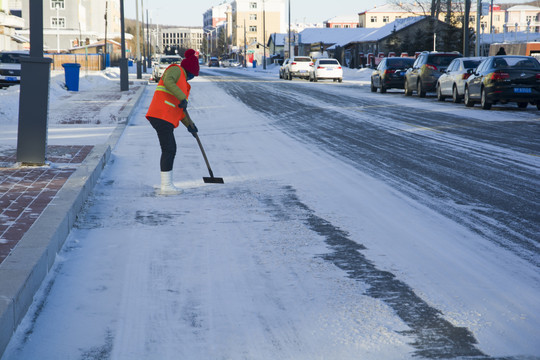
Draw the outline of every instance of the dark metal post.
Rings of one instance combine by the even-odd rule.
[[[128,61],[125,55],[126,54],[125,43],[125,32],[124,9],[124,0],[120,0],[121,29],[121,56],[119,65],[120,67],[120,83],[121,91],[125,91],[129,90],[128,73]]]
[[[18,140],[17,145],[17,161],[27,165],[44,165],[46,160],[47,131],[50,72],[50,66],[52,59],[43,57],[43,1],[30,1],[30,57],[21,57],[21,77],[19,107]]]
[[[149,24],[148,9],[146,9],[146,18],[147,38],[147,53],[146,57],[147,63],[147,67],[150,68],[152,67],[151,62],[151,44],[149,30]]]
[[[471,0],[465,0],[465,10],[463,26],[463,54],[466,58],[470,55],[469,42],[470,38],[469,27],[469,20],[470,14]]]

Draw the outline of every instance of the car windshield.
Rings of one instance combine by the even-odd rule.
[[[457,55],[430,55],[428,61],[428,63],[435,65],[442,66],[448,66],[452,60],[460,56],[456,54]]]
[[[161,61],[159,62],[166,64],[180,63],[182,59],[180,58],[163,58],[159,60]]]
[[[295,60],[293,61],[298,62],[311,62],[312,60],[308,57],[297,57],[293,59]]]
[[[0,63],[20,63],[20,56],[23,54],[17,53],[0,53]]]
[[[319,64],[324,65],[339,65],[338,61],[336,60],[321,60],[320,59]]]
[[[540,64],[536,59],[527,57],[510,57],[498,58],[498,57],[494,59],[493,66],[495,68],[506,68],[529,69],[536,69],[540,68]]]
[[[466,69],[472,69],[477,68],[481,61],[482,60],[467,60],[463,61],[463,64]]]
[[[413,63],[414,63],[414,59],[396,58],[394,59],[387,59],[387,67],[391,69],[396,69],[400,68],[404,69],[407,68],[412,67]]]

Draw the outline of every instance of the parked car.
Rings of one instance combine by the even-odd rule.
[[[311,67],[309,71],[309,81],[316,82],[321,79],[331,79],[335,82],[336,81],[342,82],[343,76],[343,71],[341,66],[338,60],[329,58],[318,58],[315,62]]]
[[[165,70],[172,64],[180,64],[182,60],[182,57],[177,55],[166,55],[160,57],[155,64],[153,68],[153,78],[155,82],[159,82]]]
[[[426,93],[427,92],[435,91],[437,80],[447,68],[451,61],[462,56],[462,55],[456,52],[450,53],[428,52],[422,52],[417,58],[412,67],[405,73],[405,84],[404,82],[405,95],[411,96],[414,90],[421,97],[425,97]]]
[[[285,79],[285,70],[287,67],[290,61],[290,58],[288,58],[284,60],[282,65],[280,66],[279,73],[279,78],[281,79]]]
[[[222,63],[222,67],[238,67],[242,65],[235,59],[227,59],[220,62]]]
[[[300,56],[293,56],[290,60],[284,72],[285,74],[284,79],[292,80],[294,76],[295,77],[303,78],[308,79],[309,77],[310,66],[314,64],[310,57]]]
[[[486,59],[472,72],[465,85],[465,92],[464,99],[466,107],[472,107],[476,102],[480,102],[482,108],[487,110],[491,108],[492,104],[501,103],[516,102],[519,108],[526,108],[529,103],[535,104],[540,111],[540,63],[534,57],[526,56],[504,56],[493,56]]]
[[[464,95],[465,84],[473,69],[477,67],[484,58],[482,57],[466,57],[461,58],[457,58],[452,61],[445,72],[440,76],[437,82],[436,92],[438,101],[444,101],[446,97],[452,97],[453,103],[459,103]]]
[[[220,65],[219,59],[216,57],[211,57],[208,62],[208,67],[213,67],[211,66],[217,67],[221,66]]]
[[[20,55],[29,56],[29,51],[2,51],[0,54],[0,88],[21,83],[20,82],[21,72]]]
[[[404,76],[407,69],[411,68],[415,60],[414,58],[402,57],[392,57],[390,58],[384,58],[373,72],[371,76],[371,91],[376,92],[379,88],[381,93],[385,93],[387,89],[393,88],[404,89]]]

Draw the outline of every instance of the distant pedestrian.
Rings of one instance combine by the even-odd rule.
[[[160,167],[161,173],[161,182],[160,193],[172,195],[181,193],[181,190],[175,187],[173,183],[172,174],[173,164],[177,149],[174,133],[174,129],[179,126],[180,121],[193,136],[199,131],[187,113],[183,111],[187,108],[191,86],[188,81],[199,75],[199,61],[193,49],[188,49],[185,53],[180,65],[176,64],[171,64],[165,71],[158,84],[151,103],[146,115],[152,126],[156,130],[161,149]]]
[[[497,53],[495,54],[498,55],[506,55],[506,53],[504,47],[500,47]]]

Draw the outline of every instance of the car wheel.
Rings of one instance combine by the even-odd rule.
[[[460,103],[461,99],[459,96],[457,89],[457,85],[456,87],[454,84],[452,94],[452,99],[454,103]]]
[[[279,79],[282,79],[282,74],[280,71],[279,75]]]
[[[382,93],[386,93],[387,89],[384,85],[381,84],[380,92]]]
[[[288,76],[288,80],[291,81],[292,80],[292,76],[289,72]]]
[[[412,91],[409,87],[408,82],[409,81],[405,80],[404,88],[404,92],[406,96],[412,96]]]
[[[488,101],[486,92],[483,88],[481,91],[481,105],[482,109],[487,110],[491,109],[492,104]]]
[[[342,78],[339,78],[338,81],[339,82],[341,83],[343,80]]]
[[[418,96],[424,98],[426,95],[426,93],[424,89],[423,88],[421,80],[419,80],[417,86],[417,92]]]
[[[318,81],[318,79],[316,75],[314,75],[313,81],[316,82]]]
[[[474,102],[470,99],[470,95],[468,87],[465,88],[464,98],[464,102],[466,107],[472,107],[474,106]]]
[[[311,75],[309,77],[309,81],[312,82],[313,82],[313,79]]]
[[[437,100],[442,102],[445,101],[445,97],[443,96],[441,91],[440,84],[437,84]]]
[[[523,109],[527,108],[528,104],[527,102],[519,102],[517,103],[518,107]]]
[[[371,83],[371,88],[370,86],[371,92],[377,92],[377,89],[374,85],[372,80]]]

